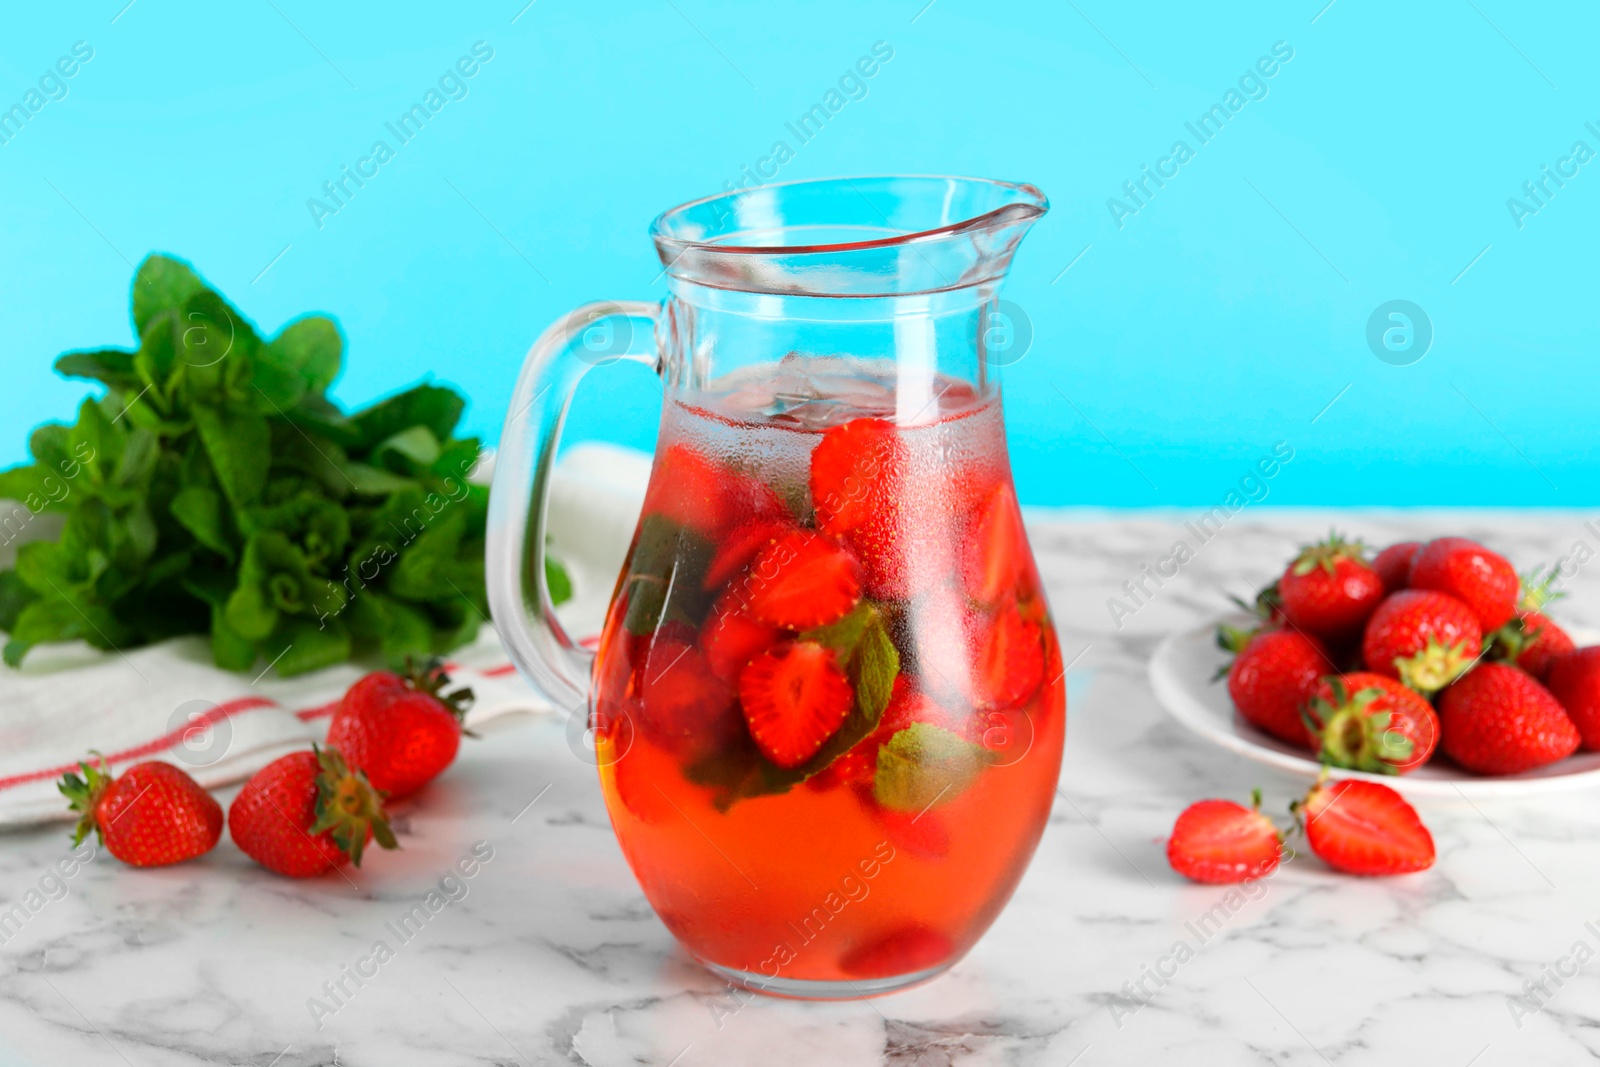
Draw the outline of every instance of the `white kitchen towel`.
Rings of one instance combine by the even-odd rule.
[[[0,830],[71,817],[54,783],[94,749],[102,753],[115,773],[142,760],[157,759],[178,765],[209,789],[241,781],[278,756],[305,747],[325,734],[326,722],[345,690],[375,664],[348,663],[286,680],[266,669],[258,676],[221,671],[212,664],[207,640],[192,636],[123,652],[100,652],[80,643],[35,648],[20,671],[0,667]],[[650,467],[648,455],[607,445],[583,443],[564,455],[552,479],[550,537],[552,554],[569,568],[575,597],[557,612],[572,633],[591,636],[598,627],[639,512]],[[447,666],[455,683],[472,687],[476,700],[466,720],[470,728],[514,712],[550,712],[552,706],[514,671],[492,626],[485,625],[474,643],[453,653]]]

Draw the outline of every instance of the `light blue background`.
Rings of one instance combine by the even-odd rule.
[[[268,330],[312,308],[336,314],[351,338],[351,364],[336,393],[358,403],[430,374],[470,394],[470,429],[494,437],[519,358],[546,322],[585,299],[661,297],[664,287],[644,227],[660,208],[717,190],[760,157],[878,39],[893,45],[895,57],[781,172],[782,179],[866,172],[968,173],[1036,182],[1055,207],[1023,245],[1006,295],[1032,319],[1032,350],[1004,375],[1014,455],[1023,499],[1034,504],[1214,504],[1280,439],[1297,451],[1271,484],[1270,503],[1590,505],[1600,501],[1594,410],[1600,387],[1594,328],[1600,162],[1590,163],[1519,230],[1505,202],[1581,138],[1600,151],[1595,45],[1600,24],[1592,5],[1463,0],[1397,5],[1358,0],[1228,4],[1004,3],[955,0],[757,5],[721,0],[526,2],[360,5],[258,0],[227,4],[101,0],[7,10],[0,40],[0,107],[7,107],[79,39],[96,55],[0,152],[0,462],[20,461],[27,427],[68,413],[85,386],[55,379],[49,360],[64,349],[132,342],[126,305],[132,263],[154,248],[183,255]],[[319,231],[305,205],[480,38],[496,55],[393,161]],[[641,369],[590,377],[575,432],[649,446],[660,396]],[[1433,348],[1411,367],[1381,363],[1364,340],[1369,313],[1395,297],[1416,301],[1434,322]],[[1296,54],[1208,145],[1183,130],[1281,39]],[[1120,230],[1105,202],[1181,137],[1197,155]]]

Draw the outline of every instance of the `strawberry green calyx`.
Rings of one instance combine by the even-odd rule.
[[[336,748],[312,746],[321,769],[317,777],[316,820],[309,832],[313,836],[326,832],[340,849],[359,867],[369,833],[384,850],[399,847],[389,826],[379,791],[373,788],[363,772],[351,769]]]
[[[440,659],[435,658],[420,662],[408,656],[400,676],[408,688],[432,697],[445,706],[458,722],[463,722],[466,713],[476,700],[472,689],[464,687],[449,693],[443,692],[452,682]]]
[[[104,758],[99,752],[93,752],[99,759],[99,767],[80,761],[79,765],[83,777],[70,772],[66,773],[58,784],[58,790],[70,801],[69,809],[80,813],[80,818],[75,826],[72,838],[75,847],[82,844],[91,829],[95,831],[99,843],[104,844],[104,834],[95,816],[99,803],[113,782],[113,777],[106,766]]]
[[[1395,717],[1392,712],[1375,713],[1370,706],[1386,695],[1377,687],[1364,688],[1351,693],[1342,678],[1333,678],[1329,684],[1333,699],[1314,698],[1308,706],[1306,714],[1307,729],[1321,738],[1321,758],[1325,765],[1373,773],[1392,774],[1414,754],[1415,742],[1393,726]]]
[[[1558,574],[1558,570],[1553,566],[1547,569],[1541,566],[1519,577],[1521,590],[1518,605],[1520,611],[1541,611],[1550,603],[1565,596],[1564,592],[1552,589],[1552,585]]]
[[[1233,658],[1238,656],[1248,644],[1261,630],[1255,628],[1245,629],[1222,623],[1217,626],[1216,643],[1219,648],[1231,655],[1228,662],[1220,666],[1212,678],[1213,683],[1228,676]]]
[[[1304,576],[1319,567],[1330,574],[1334,573],[1337,562],[1343,558],[1366,563],[1366,547],[1360,540],[1347,541],[1336,531],[1332,531],[1325,541],[1303,547],[1291,566],[1294,574]]]
[[[1476,661],[1479,654],[1473,651],[1465,640],[1446,646],[1434,636],[1429,636],[1426,647],[1409,658],[1395,658],[1394,665],[1402,683],[1425,696],[1430,696],[1464,674]]]

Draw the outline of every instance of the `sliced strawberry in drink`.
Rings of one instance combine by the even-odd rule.
[[[870,789],[877,764],[878,738],[872,735],[836,758],[821,771],[806,780],[806,786],[813,791],[826,791],[842,786],[863,785]]]
[[[810,489],[819,528],[837,535],[847,532],[897,503],[905,464],[905,446],[892,421],[864,416],[827,430],[811,456]]]
[[[642,508],[644,515],[659,514],[683,526],[709,536],[716,536],[735,520],[728,490],[732,475],[725,467],[686,444],[670,445],[658,458]]]
[[[956,948],[948,936],[921,924],[909,924],[851,950],[840,961],[841,970],[856,978],[884,978],[909,974],[933,968],[947,961]]]
[[[743,668],[754,658],[777,644],[783,634],[780,629],[758,620],[748,612],[738,598],[736,590],[730,590],[716,601],[700,634],[699,646],[712,672],[730,684],[735,684]]]
[[[1044,653],[1041,628],[1038,623],[1025,619],[1014,603],[1008,602],[997,611],[979,637],[973,674],[974,696],[978,706],[985,709],[1014,707],[1033,695],[1043,681]]]
[[[611,774],[618,798],[625,809],[636,818],[649,825],[663,825],[676,814],[671,802],[651,778],[646,760],[623,758],[602,773]]]
[[[849,551],[828,536],[805,530],[793,530],[757,553],[744,579],[730,587],[730,592],[742,599],[750,613],[765,623],[793,630],[806,630],[833,622],[848,613],[859,600],[861,589],[860,567]]]
[[[922,859],[942,859],[949,855],[951,843],[949,828],[937,812],[930,810],[920,812],[902,811],[878,807],[878,815],[888,839],[894,846]]]
[[[787,770],[809,760],[843,723],[855,698],[852,688],[833,651],[811,641],[797,641],[761,654],[746,666],[740,676],[738,691],[749,732],[758,749],[774,764]]]
[[[640,676],[641,703],[640,726],[647,737],[670,750],[677,751],[710,743],[727,732],[729,715],[734,699],[734,690],[713,672],[704,657],[693,644],[674,635],[653,642]]]
[[[709,592],[720,588],[738,576],[761,550],[768,547],[795,528],[792,522],[769,518],[759,518],[735,526],[717,546],[702,582],[702,588]]]
[[[889,701],[881,717],[875,734],[880,741],[886,740],[895,733],[919,722],[934,725],[952,731],[960,731],[961,719],[927,695],[903,673],[894,679]]]
[[[985,604],[995,604],[1008,595],[1015,594],[1031,571],[1031,557],[1016,497],[1009,482],[1003,481],[985,494],[974,516],[971,535],[968,539],[965,566],[966,585],[974,598]]]

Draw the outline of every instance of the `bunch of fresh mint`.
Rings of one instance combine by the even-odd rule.
[[[21,502],[24,518],[46,511],[66,513],[59,539],[21,544],[14,569],[0,571],[0,627],[10,634],[3,659],[14,667],[38,644],[81,638],[98,648],[125,649],[181,634],[208,633],[217,665],[242,672],[265,660],[283,675],[303,673],[372,650],[392,659],[443,652],[473,639],[485,617],[484,542],[487,490],[467,480],[481,456],[477,439],[453,437],[465,400],[450,389],[423,384],[348,416],[325,396],[341,369],[343,343],[336,323],[320,315],[296,319],[268,341],[188,267],[175,259],[154,254],[135,273],[131,309],[140,347],[69,353],[55,362],[60,374],[103,382],[106,395],[82,402],[75,425],[45,424],[29,440],[33,463],[0,472],[0,498]]]

